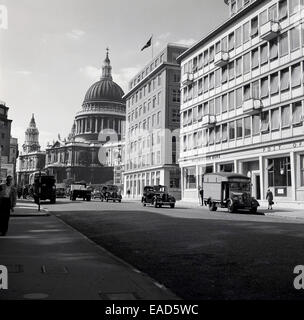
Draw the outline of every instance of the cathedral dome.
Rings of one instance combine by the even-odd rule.
[[[111,71],[112,73],[112,68],[110,62],[109,53],[107,49],[107,54],[102,69],[102,76],[100,80],[92,85],[86,93],[84,101],[84,105],[91,103],[101,102],[105,101],[123,103],[123,98],[124,93],[121,87],[113,81]]]

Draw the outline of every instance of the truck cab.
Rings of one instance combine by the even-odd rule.
[[[252,197],[252,188],[251,179],[246,176],[240,174],[232,173],[211,173],[209,174],[205,174],[203,179],[204,204],[209,207],[210,211],[215,211],[219,208],[227,208],[230,213],[235,212],[239,209],[249,210],[252,213],[256,213],[259,206],[258,201]]]

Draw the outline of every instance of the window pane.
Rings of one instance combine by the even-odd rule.
[[[281,91],[288,90],[289,88],[289,70],[288,68],[281,71]]]
[[[283,105],[281,114],[282,122],[282,127],[289,127],[291,123],[290,118],[290,107],[288,104],[288,106],[284,106]]]
[[[273,96],[273,94],[277,94],[279,90],[278,81],[278,73],[274,73],[276,74],[272,74],[270,78],[270,88],[271,90],[270,92]]]
[[[272,60],[278,58],[278,41],[279,40],[275,39],[270,42],[270,60]]]
[[[246,137],[251,135],[251,117],[246,117],[244,120],[244,125],[245,135]]]
[[[236,91],[236,107],[238,108],[242,106],[243,98],[242,92],[242,88],[238,88]],[[233,107],[232,111],[234,109]]]
[[[228,140],[228,139],[227,124],[223,124],[222,127],[222,141],[224,142]]]
[[[260,53],[261,57],[260,59],[261,65],[262,65],[268,62],[268,44],[264,44],[266,45],[261,46],[261,55]]]
[[[278,130],[280,127],[280,123],[279,108],[272,110],[271,113],[271,127],[272,131],[274,130]]]
[[[252,52],[252,69],[259,67],[259,53],[258,49],[254,50]]]
[[[249,22],[248,22],[244,24],[243,29],[243,41],[244,43],[248,42],[250,37],[249,32],[249,26],[250,28]]]
[[[251,22],[251,37],[256,37],[258,34],[258,17],[256,17],[252,19]]]
[[[288,54],[288,32],[285,32],[285,33],[281,35],[279,44],[280,46],[280,57],[284,56]]]
[[[229,138],[230,140],[234,140],[235,138],[235,122],[230,122],[229,125]]]
[[[301,65],[299,64],[292,66],[291,71],[291,86],[293,87],[300,86],[301,84]]]
[[[222,111],[223,113],[227,111],[227,107],[228,99],[227,94],[224,94],[222,97]]]
[[[253,121],[253,128],[252,126],[253,135],[255,135],[260,133],[260,116],[258,115],[254,115],[252,119]]]
[[[269,130],[269,113],[268,111],[261,113],[261,132],[268,132]]]
[[[242,44],[242,30],[240,26],[236,31],[235,34],[235,44],[236,48],[240,47]]]
[[[279,20],[281,21],[287,18],[288,13],[287,10],[287,0],[283,0],[279,2]]]
[[[248,53],[244,55],[243,64],[243,71],[245,75],[247,73],[250,72],[250,53]]]
[[[295,125],[300,124],[302,121],[302,102],[296,102],[298,103],[294,103],[292,107],[292,124]]]
[[[299,0],[289,0],[289,9],[290,15],[291,15],[298,12],[300,8],[300,5]]]
[[[268,77],[264,78],[261,81],[261,98],[267,97],[269,94],[269,86]]]
[[[270,7],[268,12],[269,16],[269,20],[272,21],[277,21],[278,17],[277,10],[277,6],[276,4]]]
[[[291,29],[290,34],[290,41],[291,51],[292,51],[296,50],[300,48],[300,27],[296,27],[296,28]]]
[[[241,76],[242,74],[242,58],[238,58],[236,61],[236,77]]]
[[[236,121],[237,131],[237,138],[242,138],[243,136],[243,122],[241,118],[240,120],[238,120]]]

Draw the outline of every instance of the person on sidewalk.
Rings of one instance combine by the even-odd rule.
[[[273,203],[274,197],[272,192],[269,188],[267,192],[266,198],[268,201],[268,210],[273,210],[273,206],[274,202]]]
[[[201,200],[201,206],[204,206],[204,191],[202,187],[199,187],[199,193]]]
[[[8,230],[8,228],[10,216],[11,211],[14,211],[14,207],[16,206],[16,193],[15,189],[12,184],[13,180],[12,176],[8,176],[5,184],[1,184],[0,187],[0,236],[5,236]]]

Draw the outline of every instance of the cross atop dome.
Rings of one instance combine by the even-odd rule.
[[[112,70],[111,63],[109,57],[109,49],[107,46],[106,51],[106,57],[104,61],[104,63],[102,69],[102,75],[101,80],[113,80],[112,77]]]

